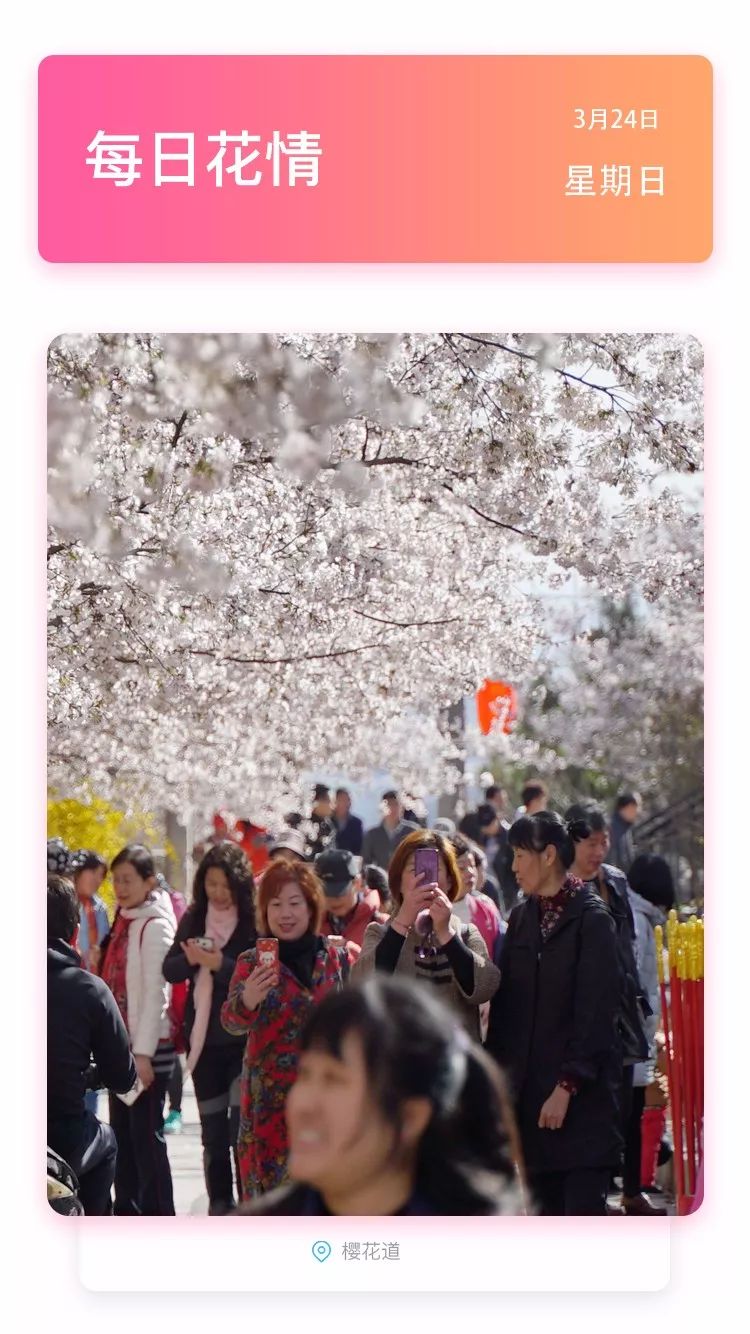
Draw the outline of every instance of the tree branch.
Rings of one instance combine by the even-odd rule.
[[[178,442],[186,421],[188,415],[188,411],[184,410],[175,425],[175,429],[171,443],[171,448],[175,448]]]
[[[459,622],[462,618],[456,617],[434,620],[416,621],[400,621],[382,618],[373,615],[356,608],[348,609],[354,614],[379,624],[401,628],[417,628],[441,626]]]
[[[352,655],[373,649],[386,647],[382,640],[373,643],[363,644],[345,649],[318,653],[308,653],[296,656],[277,658],[262,658],[242,657],[226,654],[217,649],[213,650],[190,649],[186,651],[191,655],[219,658],[224,661],[242,665],[286,665],[317,660],[329,660]]]
[[[479,517],[490,524],[512,532],[523,538],[528,539],[538,540],[538,536],[536,533],[521,529],[513,525],[500,520],[488,515],[463,497],[455,497],[459,502],[463,504]],[[454,489],[449,483],[442,483],[443,488],[454,495]]]

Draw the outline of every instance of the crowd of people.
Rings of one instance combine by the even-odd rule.
[[[458,825],[444,817],[431,822],[392,789],[382,797],[382,821],[369,831],[352,811],[348,792],[316,785],[309,817],[292,811],[276,835],[222,813],[201,847],[189,904],[164,880],[148,847],[129,844],[108,865],[94,850],[71,851],[58,839],[48,843],[48,1151],[73,1173],[84,1213],[162,1216],[176,1212],[165,1133],[179,1129],[183,1069],[192,1078],[198,1108],[209,1214],[480,1214],[537,1212],[548,1215],[655,1214],[666,1212],[650,1194],[666,1121],[657,1034],[658,992],[654,930],[675,902],[668,863],[637,851],[632,836],[639,799],[623,792],[611,820],[591,801],[554,814],[546,784],[532,781],[511,819],[507,793],[495,784]],[[99,890],[110,873],[117,907],[111,922]],[[97,1117],[99,1089],[108,1092],[108,1120]],[[656,1143],[646,1111],[662,1113]],[[621,1202],[610,1203],[616,1178]]]

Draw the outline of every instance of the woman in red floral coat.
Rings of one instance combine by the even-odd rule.
[[[288,1148],[285,1115],[286,1096],[296,1077],[300,1036],[310,1010],[331,990],[340,989],[348,978],[350,965],[344,940],[318,935],[326,906],[321,884],[308,864],[280,859],[273,862],[262,876],[256,895],[256,924],[260,938],[275,937],[279,943],[279,974],[277,982],[274,968],[258,963],[256,947],[239,955],[221,1013],[222,1026],[233,1035],[248,1034],[243,1063],[238,1154],[243,1199],[260,1196],[286,1180]]]

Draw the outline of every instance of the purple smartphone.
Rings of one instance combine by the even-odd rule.
[[[433,884],[438,882],[438,850],[433,848],[416,848],[414,855],[414,868],[415,876],[424,875],[423,884]]]

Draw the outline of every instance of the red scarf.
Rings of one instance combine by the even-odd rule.
[[[130,921],[119,914],[113,926],[102,972],[102,978],[109,987],[117,1004],[127,1029],[127,992],[126,977],[128,940]]]

